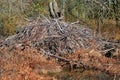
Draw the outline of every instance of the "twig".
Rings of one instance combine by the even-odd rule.
[[[43,15],[41,14],[39,15],[44,18],[45,18],[48,23],[51,23],[49,19]]]
[[[69,62],[67,63],[71,62],[71,61],[62,57],[55,55],[49,53],[48,55],[50,56],[58,59],[65,62]]]
[[[81,21],[77,21],[70,24],[74,25],[72,24],[77,24]]]
[[[116,75],[114,75],[114,79],[112,80],[116,80]]]
[[[64,33],[63,30],[59,24],[57,19],[54,19],[58,26],[61,32]]]
[[[103,52],[107,52],[116,48],[111,48],[103,51],[99,51],[100,53]]]

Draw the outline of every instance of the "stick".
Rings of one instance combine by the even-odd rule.
[[[116,48],[111,48],[103,51],[99,51],[100,53],[103,52],[107,52]]]
[[[82,62],[78,61],[70,60],[59,56],[48,53],[49,56],[52,57],[56,58],[62,61],[66,62],[70,64],[71,68],[73,68],[73,65],[76,64],[81,64],[82,65],[84,70],[83,71],[87,68],[85,66]],[[72,64],[73,63],[75,64]]]
[[[47,54],[50,56],[58,59],[62,61],[70,63],[70,60],[64,58],[56,55],[51,54]]]
[[[63,33],[63,30],[56,19],[54,19],[58,26],[61,32]]]

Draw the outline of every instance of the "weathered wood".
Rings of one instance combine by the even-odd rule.
[[[57,58],[58,59],[64,62],[66,62],[70,63],[70,60],[67,59],[56,55],[50,54],[46,54],[49,55],[51,57]]]
[[[58,7],[56,0],[51,1],[53,2],[49,2],[49,6],[48,4],[50,16],[52,18],[57,18],[61,17],[61,12]]]
[[[57,0],[54,0],[53,3],[53,8],[56,18],[62,17],[61,16],[61,12],[58,7],[58,5],[56,1]]]
[[[55,18],[55,14],[53,8],[53,3],[51,2],[49,2],[49,6],[48,4],[50,16],[51,18]]]

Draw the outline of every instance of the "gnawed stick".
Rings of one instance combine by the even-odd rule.
[[[86,69],[84,64],[82,62],[74,60],[70,60],[59,56],[55,55],[48,53],[50,54],[46,54],[49,55],[51,57],[57,58],[58,59],[62,61],[70,64],[70,67],[71,71],[74,67],[72,66],[77,65],[81,64],[83,68],[83,71],[82,72]]]
[[[58,59],[64,62],[66,62],[70,63],[71,61],[67,59],[56,55],[51,54],[47,54],[51,57],[53,57]]]

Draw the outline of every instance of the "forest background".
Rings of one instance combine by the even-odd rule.
[[[120,40],[120,4],[120,0],[56,0],[61,11],[63,11],[63,16],[64,16],[63,20],[67,22],[74,22],[78,21],[82,24],[86,25],[90,27],[97,33],[98,33],[103,36],[107,39],[118,40]],[[49,14],[48,5],[48,3],[52,0],[1,0],[0,3],[0,38],[11,35],[16,34],[17,30],[18,30],[24,27],[26,24],[35,19],[40,18],[43,16],[47,17],[45,18],[50,18]]]

